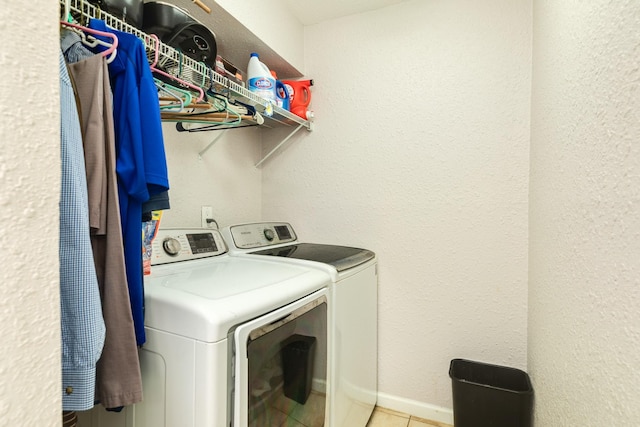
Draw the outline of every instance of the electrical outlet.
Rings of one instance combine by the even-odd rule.
[[[212,206],[202,206],[201,209],[201,224],[202,228],[214,228],[214,225],[213,210]]]

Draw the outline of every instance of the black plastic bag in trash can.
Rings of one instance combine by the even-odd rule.
[[[462,359],[452,359],[450,366],[449,375],[452,381],[454,423],[455,427],[533,427],[533,389],[528,374],[518,369]]]

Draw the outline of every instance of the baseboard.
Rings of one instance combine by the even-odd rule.
[[[413,400],[384,393],[378,392],[377,402],[377,406],[412,415],[417,417],[453,425],[453,413],[452,409],[445,408]]]
[[[326,394],[326,381],[323,379],[312,378],[312,390],[324,394]]]

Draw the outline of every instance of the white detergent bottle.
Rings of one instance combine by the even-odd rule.
[[[250,59],[248,65],[247,73],[248,89],[252,92],[274,104],[276,103],[275,80],[267,66],[260,61],[257,53],[251,53]]]

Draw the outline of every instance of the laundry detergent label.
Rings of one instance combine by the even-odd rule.
[[[275,80],[264,77],[258,77],[249,79],[249,90],[259,96],[273,103],[277,102],[276,101]]]
[[[250,88],[255,88],[259,90],[271,90],[275,87],[274,86],[273,80],[263,77],[259,77],[251,79],[249,81]]]
[[[293,103],[295,95],[295,91],[293,87],[290,85],[286,83],[284,84],[287,90],[287,92],[289,95],[289,99],[290,103]]]

